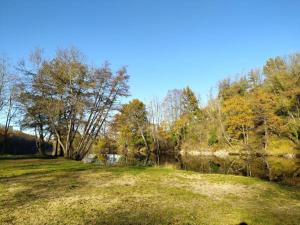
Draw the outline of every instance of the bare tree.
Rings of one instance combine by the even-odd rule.
[[[158,98],[156,97],[148,104],[147,111],[148,119],[150,122],[150,132],[155,148],[157,163],[158,164],[160,164],[160,160],[161,148],[160,143],[159,130],[161,123],[163,119],[162,104]]]
[[[20,95],[18,99],[20,103],[21,107],[20,107],[23,117],[21,123],[21,129],[33,129],[36,139],[36,144],[38,152],[42,155],[46,155],[45,150],[46,143],[50,141],[53,133],[49,125],[49,119],[44,111],[43,103],[47,97],[47,93],[45,89],[38,88],[37,83],[37,79],[46,60],[44,58],[42,49],[35,49],[30,55],[29,59],[30,65],[28,69],[24,61],[19,62],[18,69],[23,75],[22,85],[20,85]]]
[[[8,140],[9,132],[11,128],[11,125],[14,119],[18,119],[15,116],[18,109],[18,101],[17,101],[19,93],[18,79],[16,75],[13,75],[11,71],[10,70],[8,62],[6,58],[2,58],[1,60],[0,67],[0,94],[1,92],[0,101],[0,110],[2,110],[2,113],[4,121],[4,127],[3,142],[2,151],[6,150],[8,146]]]
[[[91,76],[92,83],[90,89],[87,93],[88,98],[87,99],[86,109],[84,114],[87,119],[84,119],[84,127],[79,143],[77,150],[79,157],[83,157],[87,153],[97,137],[99,133],[105,124],[111,111],[115,109],[119,97],[128,95],[128,88],[127,81],[129,77],[128,76],[125,67],[118,71],[114,76],[106,64],[102,69],[95,70]]]
[[[128,96],[128,76],[125,68],[120,69],[116,74],[112,73],[107,62],[102,68],[93,68],[85,63],[85,57],[75,48],[58,50],[54,58],[48,60],[43,58],[41,54],[41,50],[37,50],[29,57],[32,64],[31,69],[25,69],[25,63],[20,63],[19,70],[30,77],[30,82],[24,82],[24,91],[21,99],[24,107],[25,116],[23,121],[26,127],[34,129],[37,137],[37,145],[41,153],[45,142],[45,138],[49,139],[53,137],[55,145],[53,151],[53,155],[57,155],[61,151],[66,158],[81,159],[86,155],[99,134],[104,124],[108,119],[110,114],[115,108],[118,103],[119,97]]]
[[[172,89],[174,90],[169,90],[165,98],[164,98],[162,106],[163,106],[164,114],[164,120],[170,125],[172,124],[182,115],[183,111],[183,107],[182,90],[178,89]]]
[[[7,59],[5,57],[1,57],[0,60],[0,111],[2,110],[5,102],[5,86],[6,80],[8,76],[8,68]]]
[[[11,124],[13,119],[15,116],[18,109],[17,106],[17,104],[18,90],[16,86],[13,86],[9,91],[7,101],[5,105],[6,112],[4,113],[6,114],[4,130],[4,151],[6,150],[7,146],[9,132],[11,128]]]
[[[127,86],[128,75],[124,67],[115,74],[112,73],[107,63],[102,68],[94,69],[83,62],[83,57],[76,49],[58,50],[56,57],[49,61],[45,61],[34,80],[33,87],[43,94],[43,97],[39,103],[40,108],[49,121],[49,126],[54,134],[58,144],[63,151],[65,157],[75,159],[81,159],[86,155],[97,137],[109,115],[118,102],[119,97],[128,95],[128,84]]]

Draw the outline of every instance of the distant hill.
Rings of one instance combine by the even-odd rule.
[[[35,138],[34,136],[20,131],[16,131],[12,129],[10,129],[8,137],[7,144],[6,148],[4,150],[4,129],[0,127],[0,153],[9,154],[19,155],[20,154],[34,154],[38,153],[36,145]],[[48,145],[49,149],[51,148],[50,144],[49,146]]]

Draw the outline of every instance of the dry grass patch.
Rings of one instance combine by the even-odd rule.
[[[233,184],[221,182],[219,183],[209,181],[203,178],[202,175],[196,174],[189,174],[179,173],[175,176],[169,177],[163,181],[163,184],[168,186],[182,188],[202,195],[207,196],[215,200],[220,200],[228,195],[234,195],[237,197],[249,197],[253,196],[254,192],[253,188],[243,184]]]
[[[85,173],[81,173],[80,178],[81,180],[85,182],[89,185],[100,188],[101,187],[121,186],[134,186],[138,180],[138,178],[134,176],[125,174],[118,176],[114,175],[109,172],[105,172],[107,173],[93,173],[87,174]]]

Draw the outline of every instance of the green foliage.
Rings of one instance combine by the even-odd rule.
[[[182,96],[183,112],[186,114],[195,114],[197,113],[199,109],[199,105],[198,100],[195,94],[191,89],[190,87],[185,87],[182,92]]]
[[[210,133],[210,135],[208,141],[208,145],[211,146],[218,143],[218,138],[216,129],[213,129]]]
[[[115,140],[111,138],[107,135],[106,135],[102,137],[101,137],[94,143],[92,147],[92,151],[94,154],[101,155],[117,153],[117,145],[116,140]]]
[[[149,124],[147,117],[146,107],[145,107],[144,103],[137,99],[135,99],[126,104],[123,105],[120,111],[114,118],[113,123],[111,127],[111,131],[116,140],[118,145],[119,153],[125,155],[125,157],[132,157],[145,158],[149,157],[150,152],[149,134],[148,130]]]

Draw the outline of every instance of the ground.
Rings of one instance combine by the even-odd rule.
[[[68,225],[79,224],[107,224],[111,225],[118,224],[198,224],[237,224],[243,221],[251,225],[258,224],[266,225],[300,224],[300,187],[284,186],[257,179],[237,176],[213,174],[201,174],[194,172],[178,170],[168,167],[103,167],[95,165],[85,165],[80,162],[57,159],[13,159],[5,160],[1,159],[0,164],[0,224],[64,224]]]

